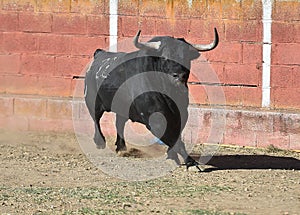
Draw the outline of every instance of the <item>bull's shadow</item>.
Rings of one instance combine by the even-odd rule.
[[[211,158],[206,165],[213,166],[213,167],[204,169],[208,172],[219,170],[227,170],[248,169],[268,169],[291,170],[300,170],[300,160],[292,157],[284,157],[265,155],[218,155]],[[198,155],[191,155],[196,161],[206,160],[206,158]]]

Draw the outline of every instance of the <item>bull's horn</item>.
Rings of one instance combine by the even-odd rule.
[[[197,50],[201,52],[208,51],[212,50],[212,49],[216,48],[219,42],[219,38],[218,33],[216,28],[214,28],[214,30],[215,38],[213,42],[209,44],[192,44],[193,47],[197,49]]]
[[[141,42],[137,41],[139,40],[139,35],[140,37],[141,30],[139,30],[133,40],[133,42],[136,48],[141,49],[154,49],[158,50],[161,44],[161,42],[160,41],[156,42]]]

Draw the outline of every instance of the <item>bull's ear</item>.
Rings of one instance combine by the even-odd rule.
[[[103,50],[101,49],[97,49],[94,53],[94,59],[99,52],[103,52]]]

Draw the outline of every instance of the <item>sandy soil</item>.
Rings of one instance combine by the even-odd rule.
[[[171,170],[161,177],[155,179],[140,181],[127,181],[105,174],[90,161],[80,148],[74,134],[20,132],[16,133],[0,131],[0,158],[1,162],[0,171],[0,214],[7,214],[300,214],[300,154],[295,152],[283,151],[271,147],[266,150],[224,147],[210,160],[206,167],[206,171],[200,173],[194,170],[186,171],[184,167],[179,167]],[[132,160],[144,159],[159,154],[164,154],[165,147],[154,146],[145,148],[129,147],[129,152],[120,155]],[[203,147],[198,145],[193,152],[193,156],[197,158]],[[110,145],[114,145],[110,139]]]

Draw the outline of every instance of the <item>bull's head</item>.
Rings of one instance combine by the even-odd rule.
[[[156,37],[147,42],[138,42],[141,31],[138,31],[136,35],[133,40],[135,47],[146,52],[149,56],[156,56],[160,58],[161,70],[173,76],[176,81],[186,84],[189,76],[190,71],[191,61],[199,57],[200,56],[199,52],[203,52],[212,50],[217,47],[219,40],[218,32],[215,27],[214,31],[215,37],[213,42],[209,44],[193,44],[189,43],[182,38],[175,38],[166,36]]]

